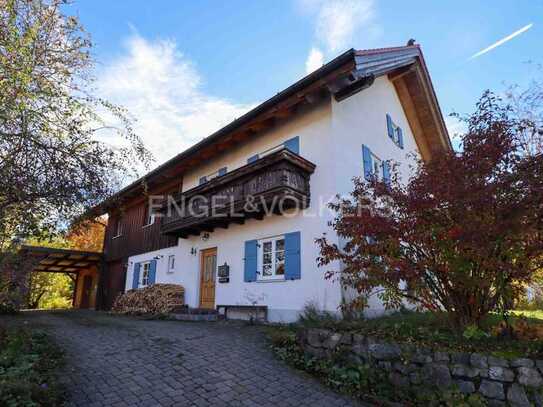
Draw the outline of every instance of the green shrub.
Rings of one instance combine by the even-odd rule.
[[[300,324],[308,327],[313,326],[322,326],[328,324],[335,324],[339,322],[339,318],[338,318],[333,314],[327,311],[320,310],[317,304],[310,302],[305,305],[303,310],[300,315],[299,320]]]
[[[0,405],[11,407],[44,406],[44,407],[61,405],[64,399],[64,393],[56,378],[56,372],[62,362],[62,352],[52,344],[44,333],[18,329],[16,330],[0,330]]]

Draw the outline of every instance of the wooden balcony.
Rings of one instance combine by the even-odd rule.
[[[226,228],[233,223],[240,224],[251,218],[261,219],[268,214],[281,214],[287,210],[308,208],[310,201],[310,188],[309,179],[315,168],[315,164],[284,148],[242,167],[175,196],[162,209],[161,233],[175,235],[184,238],[204,232],[210,232],[217,228]]]

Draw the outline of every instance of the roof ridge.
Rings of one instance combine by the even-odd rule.
[[[420,46],[419,44],[415,44],[413,45],[397,46],[393,47],[373,48],[369,49],[365,49],[355,50],[355,54],[358,55],[369,55],[379,53],[388,52],[392,52],[400,50],[409,49],[416,49],[420,50]]]

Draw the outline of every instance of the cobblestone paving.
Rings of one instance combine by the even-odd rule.
[[[261,328],[230,322],[201,322],[153,321],[114,316],[86,311],[63,311],[59,312],[26,312],[11,322],[19,324],[22,320],[49,331],[66,351],[67,365],[63,374],[69,393],[69,406],[298,406],[344,406],[357,405],[351,400],[329,390],[310,377],[294,370],[277,360],[266,346],[264,335]]]

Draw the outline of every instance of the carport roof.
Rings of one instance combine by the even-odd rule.
[[[38,246],[33,246],[25,245],[21,247],[21,253],[34,257],[40,258],[39,262],[33,271],[40,272],[53,272],[76,273],[84,269],[88,269],[89,267],[99,265],[103,258],[103,253],[99,252],[92,252],[68,249],[62,249]]]

